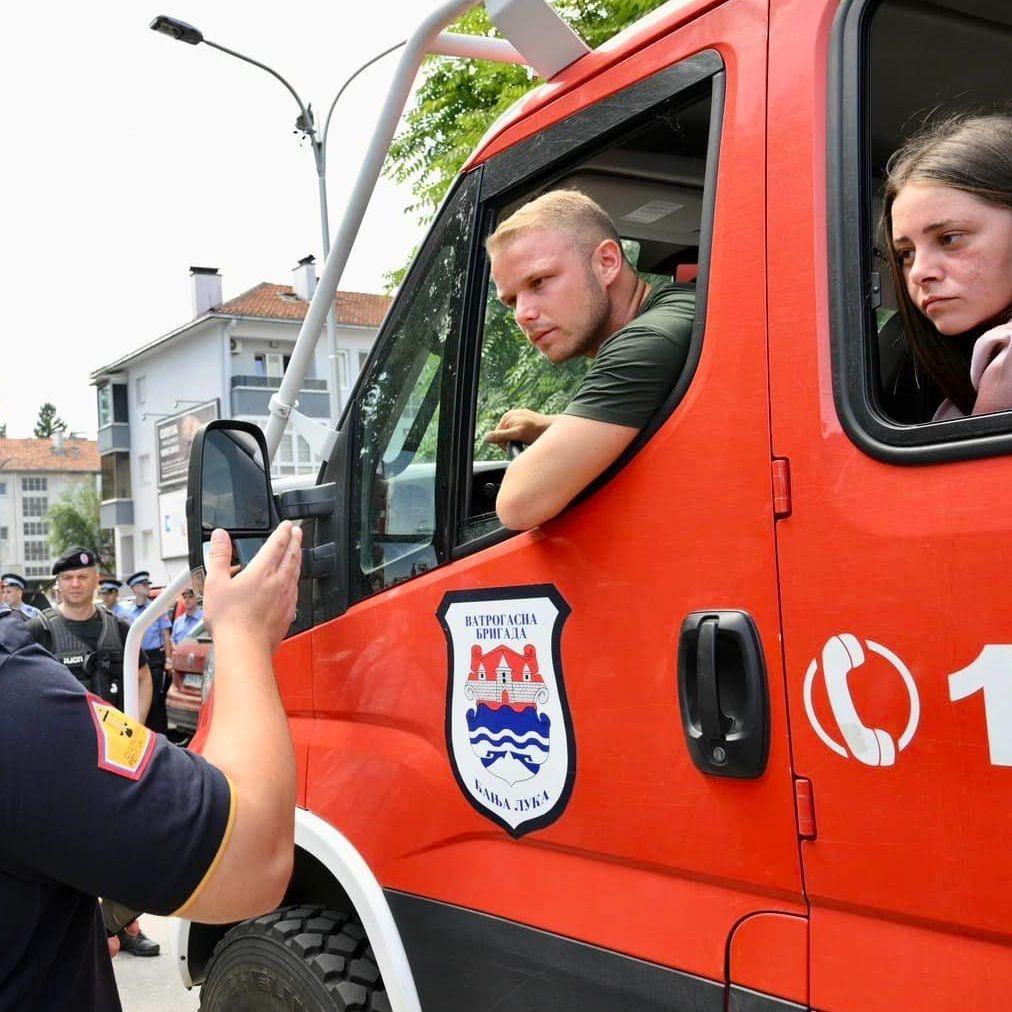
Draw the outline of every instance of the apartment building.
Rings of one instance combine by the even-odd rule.
[[[86,484],[96,485],[101,467],[96,441],[65,437],[60,432],[49,439],[0,439],[0,571],[18,573],[36,585],[51,582],[52,555],[49,541],[50,529],[48,515],[50,508],[71,490]]]
[[[222,277],[216,268],[190,267],[194,318],[90,374],[98,395],[98,451],[101,457],[102,526],[112,531],[120,571],[149,570],[155,583],[165,583],[186,567],[185,491],[188,454],[193,434],[208,420],[219,417],[239,418],[266,426],[269,399],[278,388],[318,279],[313,257],[306,257],[294,267],[291,285],[263,282],[227,301],[222,299]],[[298,394],[299,411],[324,422],[344,408],[391,300],[383,295],[339,291],[335,297],[337,390],[332,402],[330,356],[326,334],[318,341],[313,362]],[[319,468],[305,440],[289,432],[284,435],[273,468],[274,474],[297,474]]]

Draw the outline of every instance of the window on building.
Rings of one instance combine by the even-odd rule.
[[[34,476],[32,477],[26,477],[22,479],[22,490],[26,492],[37,491],[48,491],[48,479],[45,477]]]
[[[101,456],[101,501],[109,501],[115,499],[131,499],[132,493],[129,460],[129,453],[111,453]]]
[[[46,521],[26,521],[23,525],[23,533],[25,538],[36,537],[48,537],[49,533],[49,523]]]
[[[27,565],[25,575],[29,578],[45,578],[51,576],[51,570],[50,565]]]
[[[0,482],[0,497],[5,497],[7,494],[7,487],[6,482]]]
[[[358,371],[361,372],[365,368],[369,355],[368,351],[360,351],[358,353]]]
[[[254,354],[254,375],[260,377],[267,377],[266,362],[266,356],[263,354]]]
[[[146,564],[150,564],[153,554],[154,539],[152,530],[144,530],[142,533],[142,558]]]
[[[151,458],[149,454],[141,454],[138,458],[139,481],[141,485],[151,485]]]
[[[138,405],[142,405],[146,403],[146,376],[140,376],[135,379],[135,391],[136,401]]]
[[[44,517],[48,512],[48,497],[32,496],[24,498],[22,512],[25,517]]]
[[[5,541],[9,540],[9,530],[7,526],[0,526],[0,541]]]
[[[26,540],[24,543],[24,557],[26,561],[41,562],[49,559],[49,554],[50,550],[48,541],[40,540]]]

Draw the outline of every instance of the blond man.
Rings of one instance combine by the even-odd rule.
[[[514,441],[527,444],[527,450],[508,466],[497,500],[497,513],[503,525],[514,530],[530,529],[553,517],[619,457],[660,408],[684,367],[692,334],[695,294],[684,286],[665,284],[651,288],[626,260],[618,233],[607,213],[586,195],[572,190],[556,190],[536,198],[498,225],[486,244],[499,300],[513,311],[516,323],[530,342],[554,364],[584,355],[593,361],[573,399],[562,414],[546,415],[522,406],[509,410],[485,439],[501,445]]]

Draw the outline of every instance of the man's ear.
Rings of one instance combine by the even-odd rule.
[[[625,263],[624,253],[619,243],[610,238],[601,241],[592,253],[592,266],[599,279],[604,286],[610,285],[619,275]]]

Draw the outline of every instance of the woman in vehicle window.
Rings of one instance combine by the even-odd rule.
[[[882,221],[886,252],[904,326],[919,373],[931,379],[943,398],[931,420],[939,421],[1012,409],[1012,133],[1012,114],[950,116],[908,139],[888,162]]]

